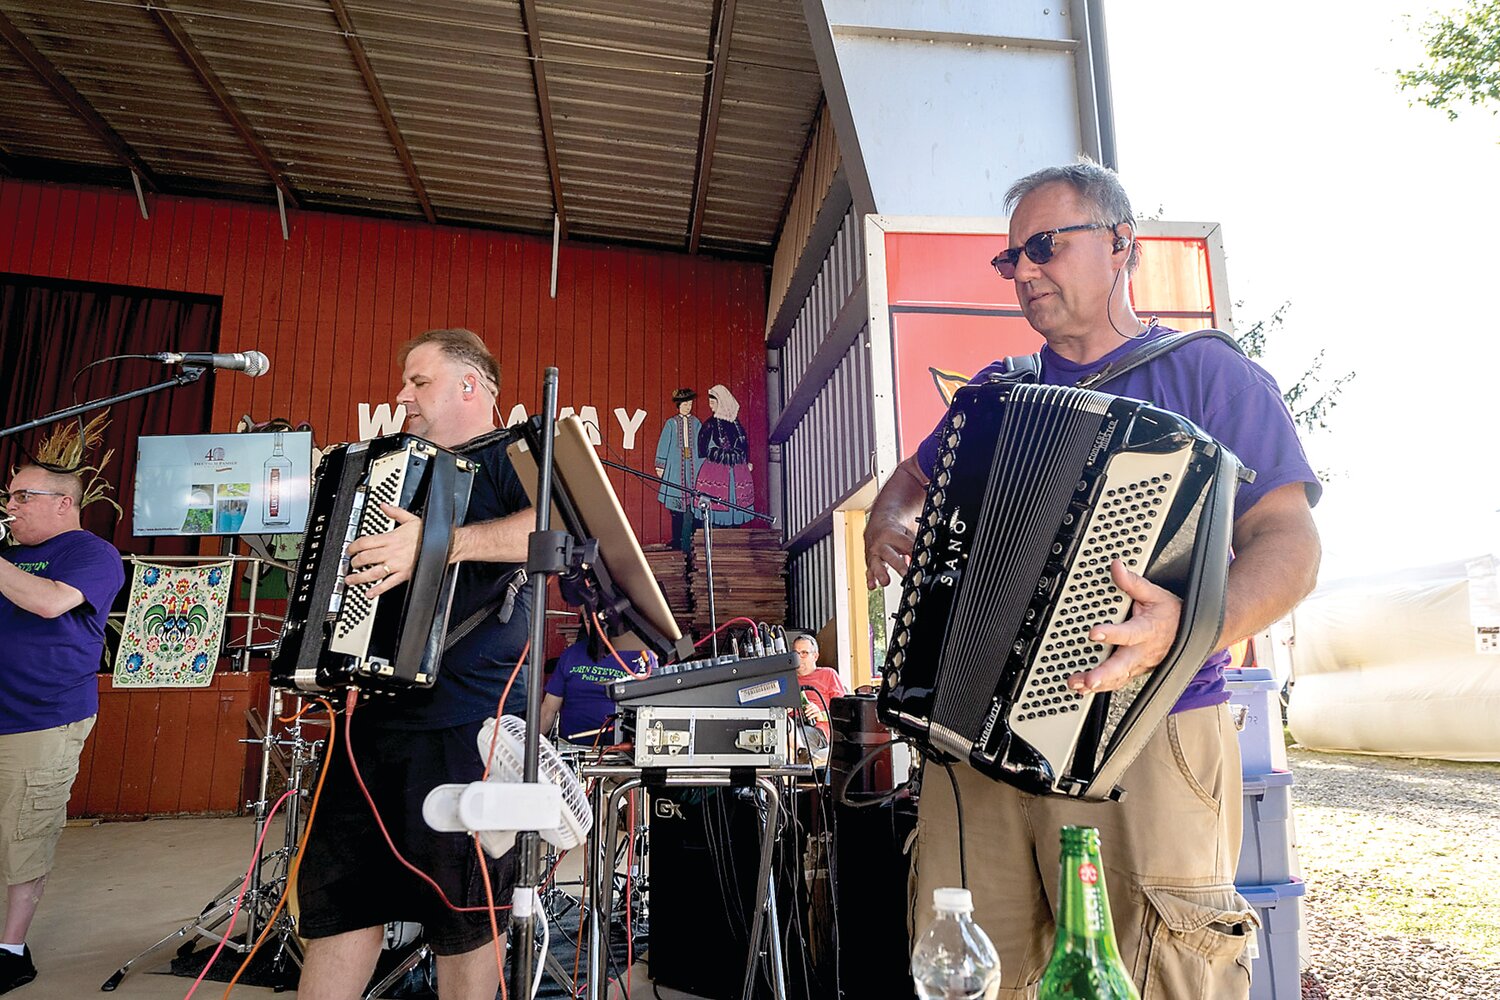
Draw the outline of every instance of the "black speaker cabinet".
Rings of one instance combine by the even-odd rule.
[[[652,791],[649,844],[650,888],[649,965],[654,983],[715,1000],[738,1000],[741,991],[756,889],[760,831],[756,802],[746,793],[731,789],[670,788]]]

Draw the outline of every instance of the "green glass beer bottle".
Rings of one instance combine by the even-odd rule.
[[[1056,918],[1056,936],[1053,954],[1040,982],[1038,1000],[1139,1000],[1139,995],[1117,950],[1100,853],[1098,831],[1090,827],[1064,826],[1061,832],[1060,903]]]

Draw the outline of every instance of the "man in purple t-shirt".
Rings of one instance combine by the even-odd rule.
[[[125,579],[120,555],[111,544],[79,527],[83,490],[79,477],[26,465],[13,476],[4,507],[16,545],[0,556],[0,715],[0,862],[7,888],[6,920],[0,940],[0,995],[34,980],[37,971],[25,940],[52,864],[80,754],[98,709],[97,683],[107,614]]]
[[[1122,780],[1123,802],[1083,803],[1062,797],[1030,795],[964,767],[955,768],[960,801],[942,778],[923,782],[915,864],[919,911],[936,886],[959,884],[962,844],[979,923],[995,938],[1002,965],[1002,997],[1025,997],[1041,976],[1053,944],[1059,828],[1065,824],[1099,827],[1119,947],[1142,995],[1247,997],[1250,965],[1244,953],[1254,912],[1234,890],[1242,796],[1237,736],[1227,710],[1220,652],[1208,661]],[[1264,370],[1219,341],[1204,339],[1188,344],[1101,386],[1101,391],[1145,400],[1189,418],[1231,449],[1257,476],[1237,497],[1223,639],[1227,644],[1260,631],[1292,608],[1315,584],[1320,548],[1310,509],[1320,493],[1276,384]],[[1037,171],[1009,189],[1010,247],[994,261],[1003,279],[1014,280],[1022,313],[1043,338],[1040,380],[1069,386],[1169,331],[1137,317],[1130,305],[1129,282],[1140,255],[1129,200],[1114,173],[1090,162]],[[1068,679],[1075,691],[1107,692],[1156,667],[1171,648],[1182,602],[1116,561],[1113,580],[1133,601],[1132,615],[1121,624],[1097,626],[1088,638],[1116,648],[1099,666]],[[931,438],[898,467],[873,504],[864,536],[870,587],[907,570],[918,517],[937,450]],[[961,810],[966,837],[956,833]]]

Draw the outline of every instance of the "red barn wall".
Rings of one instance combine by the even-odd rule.
[[[698,389],[697,416],[708,419],[707,389],[721,382],[737,397],[750,442],[758,509],[767,509],[765,358],[766,279],[764,266],[664,252],[564,243],[559,252],[557,298],[549,298],[551,240],[533,236],[303,211],[289,213],[290,240],[282,240],[279,218],[273,209],[238,202],[159,196],[147,198],[151,219],[142,219],[134,197],[117,191],[0,179],[0,244],[0,271],[216,295],[224,300],[219,351],[261,350],[272,360],[269,374],[256,380],[224,371],[213,376],[213,431],[230,431],[241,414],[311,421],[321,444],[359,438],[361,404],[375,417],[400,388],[394,358],[401,343],[428,328],[466,326],[481,335],[502,363],[501,416],[520,403],[531,414],[539,408],[542,371],[551,364],[560,369],[559,405],[598,413],[602,456],[650,472],[658,434],[673,409],[669,394],[680,385]],[[627,514],[644,542],[665,541],[671,524],[652,487],[610,471]],[[618,407],[629,421],[645,412],[632,440],[614,413]]]
[[[533,414],[540,404],[542,369],[553,364],[560,369],[559,405],[598,413],[602,456],[650,472],[674,387],[696,388],[698,417],[708,419],[707,389],[720,382],[736,395],[749,439],[757,508],[767,509],[765,352],[766,276],[763,266],[670,253],[566,243],[560,248],[557,298],[549,297],[551,240],[531,236],[312,212],[290,213],[290,240],[283,240],[276,211],[233,201],[150,196],[150,220],[142,219],[134,197],[110,190],[0,179],[0,272],[222,296],[221,351],[261,350],[272,360],[269,375],[255,379],[227,371],[213,375],[212,431],[230,432],[241,414],[312,422],[320,445],[360,438],[362,413],[388,416],[399,384],[394,357],[401,343],[427,328],[465,326],[479,333],[501,361],[501,417],[520,404]],[[103,678],[99,738],[90,741],[69,809],[72,815],[121,815],[236,810],[254,749],[241,746],[244,709],[265,706],[264,675],[222,675],[208,692],[117,691]],[[671,523],[652,486],[609,470],[626,512],[644,543],[667,540]],[[633,440],[614,414],[638,421]],[[117,483],[122,504],[131,502],[129,483]]]

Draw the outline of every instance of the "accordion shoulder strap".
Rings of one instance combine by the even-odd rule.
[[[1242,355],[1245,350],[1233,337],[1221,330],[1209,328],[1171,334],[1153,341],[1133,351],[1117,361],[1082,379],[1076,384],[1077,388],[1094,389],[1192,341],[1208,338],[1220,340]],[[1026,381],[1040,381],[1041,353],[1025,356],[1014,356],[1006,358],[1006,373]]]

